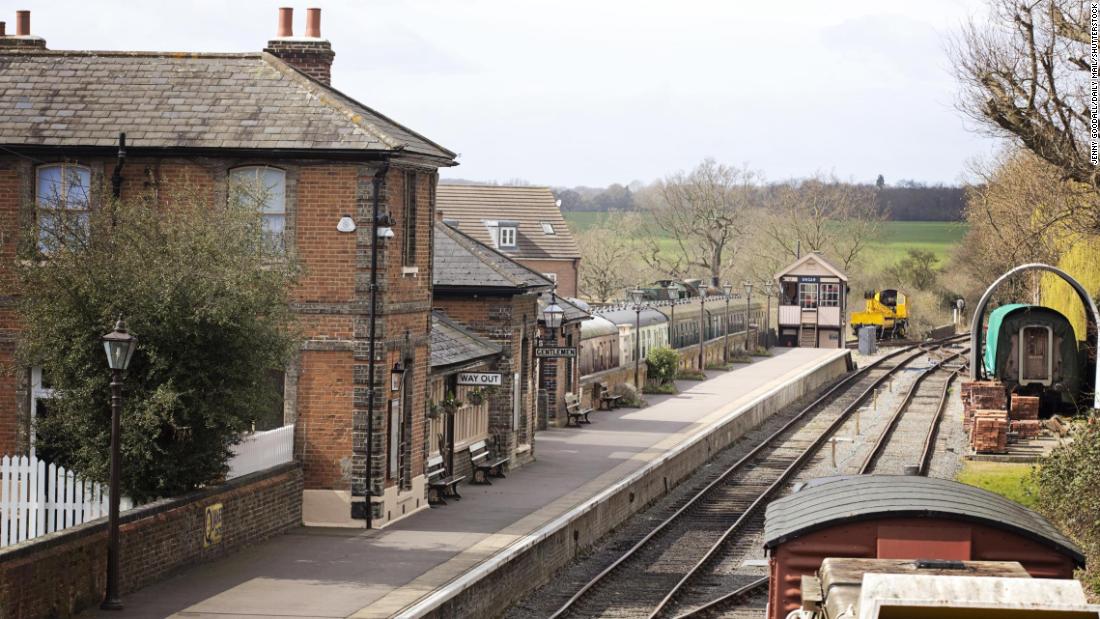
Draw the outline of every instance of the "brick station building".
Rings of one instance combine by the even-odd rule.
[[[289,9],[281,14],[279,35],[259,53],[196,53],[48,51],[44,40],[30,34],[28,14],[14,35],[0,37],[0,213],[0,368],[11,368],[20,329],[15,311],[13,263],[36,253],[19,242],[47,212],[42,193],[50,183],[81,187],[90,198],[68,198],[67,209],[97,209],[115,166],[119,133],[126,132],[128,157],[122,170],[121,198],[132,199],[186,189],[207,193],[213,203],[224,200],[234,179],[258,180],[269,190],[262,206],[268,226],[302,262],[305,272],[292,297],[304,338],[284,381],[285,423],[296,423],[296,451],[305,471],[305,521],[363,527],[367,484],[372,485],[374,525],[378,526],[425,506],[426,396],[430,356],[433,221],[438,168],[455,164],[455,154],[330,86],[331,44],[320,37],[320,11],[311,8],[305,37],[292,37]],[[29,449],[35,415],[49,390],[32,367],[0,372],[0,453],[22,453]],[[372,209],[377,199],[380,211],[394,218],[394,236],[378,248],[377,362],[371,477],[366,479]],[[512,316],[534,320],[533,309],[512,301],[481,326],[505,328]],[[525,341],[526,324],[496,339]],[[342,233],[336,226],[347,215],[358,229]],[[405,369],[399,380],[390,379],[393,366]]]
[[[433,282],[433,306],[474,333],[501,346],[502,350],[491,371],[502,373],[502,384],[489,398],[486,434],[497,455],[511,458],[510,466],[519,466],[534,458],[534,438],[537,427],[536,408],[537,374],[534,350],[538,340],[540,315],[538,304],[539,294],[551,290],[553,283],[539,274],[445,223],[437,223],[435,231]]]

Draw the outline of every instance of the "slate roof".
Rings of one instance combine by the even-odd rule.
[[[563,311],[563,324],[580,320],[587,320],[592,318],[592,314],[565,297],[556,296],[555,301]],[[550,299],[550,295],[546,293],[542,293],[538,300],[538,306],[540,321],[542,318],[542,311],[549,305]]]
[[[120,132],[126,132],[129,147],[267,149],[406,152],[453,161],[455,154],[332,88],[311,79],[269,53],[217,54],[194,53],[2,50],[0,60],[0,145],[19,146],[114,147]]]
[[[517,292],[550,290],[554,283],[539,274],[486,245],[443,223],[436,223],[433,256],[433,288],[513,291]]]
[[[1085,559],[1080,550],[1042,516],[1018,504],[993,493],[957,482],[927,477],[875,475],[828,479],[772,502],[767,506],[765,518],[765,547],[771,548],[812,531],[840,524],[883,517],[939,517],[978,522],[986,525],[1009,530],[1047,545],[1053,545],[1082,565]]]
[[[432,311],[431,344],[431,368],[441,368],[465,364],[494,356],[502,352],[502,347],[469,331],[440,311]]]
[[[517,223],[517,239],[515,249],[499,248],[512,257],[539,259],[552,258],[580,258],[579,248],[549,188],[522,186],[454,185],[441,183],[437,187],[436,206],[446,220],[456,220],[460,230],[487,245],[493,246],[493,240],[484,222],[488,220],[505,220]],[[541,226],[544,221],[553,227],[554,234],[546,234]]]

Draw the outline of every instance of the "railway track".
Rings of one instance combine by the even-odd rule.
[[[957,376],[961,368],[953,368],[947,364],[970,352],[968,346],[935,362],[915,379],[887,422],[860,466],[859,474],[891,474],[900,475],[914,472],[919,475],[926,475],[935,447],[935,439],[943,412],[946,406],[950,386]],[[911,459],[914,444],[923,445],[916,461]],[[915,467],[915,471],[906,470],[911,466]]]
[[[876,389],[904,366],[959,337],[955,337],[922,346],[916,345],[894,351],[836,384],[803,409],[791,414],[782,426],[718,476],[589,581],[551,615],[552,619],[567,617],[672,617],[674,608],[689,607],[679,600],[690,586],[692,600],[699,597],[714,598],[716,588],[728,593],[732,581],[726,576],[714,582],[700,582],[700,578],[728,545],[740,539],[754,539],[762,526],[762,509],[773,495],[781,490],[843,423]],[[760,576],[736,575],[734,589]]]

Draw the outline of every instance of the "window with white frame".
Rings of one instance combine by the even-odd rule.
[[[819,303],[821,307],[839,307],[840,288],[840,284],[834,283],[823,283],[820,287],[820,299]]]
[[[38,421],[45,418],[48,413],[48,401],[54,397],[54,389],[47,375],[41,367],[31,368],[31,401],[30,414],[31,418],[30,445],[33,454],[36,450]]]
[[[499,242],[501,247],[511,248],[516,246],[516,227],[512,226],[500,227],[499,238]]]
[[[62,163],[38,166],[36,174],[36,209],[38,244],[39,252],[46,253],[82,237],[87,233],[91,179],[90,169],[79,165]]]
[[[801,308],[818,308],[818,284],[814,283],[799,283],[799,299]]]
[[[541,222],[541,227],[544,234],[549,235],[555,235],[556,232],[551,222]]]
[[[286,219],[286,176],[283,170],[267,166],[247,166],[231,169],[230,174],[231,190],[235,198],[252,205],[261,213],[263,220],[262,224],[264,235],[275,249],[280,250],[285,248],[284,234]]]

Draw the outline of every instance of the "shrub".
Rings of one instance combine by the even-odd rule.
[[[670,348],[664,347],[650,349],[646,357],[647,369],[647,376],[654,382],[660,385],[668,384],[674,380],[679,366],[680,358],[679,353]]]
[[[680,370],[676,375],[676,379],[683,380],[704,380],[707,378],[704,372],[692,369]]]
[[[651,382],[647,382],[643,391],[645,394],[676,394],[678,391],[674,382],[660,384],[656,384]]]
[[[1100,526],[1100,486],[1095,482],[1100,476],[1100,419],[1094,417],[1078,425],[1071,442],[1063,443],[1043,458],[1033,474],[1033,487],[1037,488],[1036,508],[1079,545],[1086,555],[1088,569],[1082,579],[1094,594],[1100,594]]]
[[[285,367],[295,343],[288,295],[297,274],[296,263],[263,232],[259,211],[236,200],[214,204],[208,193],[161,197],[162,201],[108,202],[88,213],[87,224],[66,228],[63,243],[31,239],[25,248],[46,244],[47,258],[22,262],[20,313],[26,328],[17,350],[20,363],[44,368],[55,388],[48,416],[37,421],[38,452],[99,482],[107,479],[109,467],[110,379],[100,339],[121,315],[139,341],[125,380],[122,419],[122,490],[137,501],[181,494],[223,478],[232,447],[252,424],[282,423],[282,400],[271,374]]]

